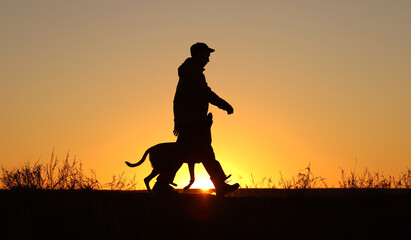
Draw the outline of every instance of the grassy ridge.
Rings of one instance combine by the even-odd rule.
[[[0,190],[0,209],[2,220],[2,236],[6,239],[175,239],[322,239],[401,239],[411,234],[410,226],[411,212],[409,205],[411,194],[410,189],[297,189],[293,190],[275,189],[241,189],[237,196],[221,198],[207,194],[181,194],[177,196],[165,197],[149,194],[144,191],[100,191],[78,190]]]

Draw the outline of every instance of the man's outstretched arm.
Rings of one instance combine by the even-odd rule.
[[[228,114],[232,114],[234,110],[233,108],[228,102],[221,98],[215,93],[209,89],[210,93],[209,94],[209,102],[214,105],[221,109],[226,110]]]

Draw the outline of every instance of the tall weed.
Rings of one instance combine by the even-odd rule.
[[[137,190],[138,181],[136,181],[136,174],[132,179],[128,179],[124,176],[124,172],[118,175],[113,175],[112,177],[112,181],[106,184],[105,185],[107,189],[112,190]]]
[[[406,172],[401,172],[398,178],[391,176],[385,176],[383,172],[379,171],[371,173],[366,167],[362,174],[356,174],[355,169],[350,171],[350,172],[347,176],[343,169],[341,169],[341,180],[339,183],[340,188],[411,188],[411,170],[408,168]]]
[[[100,189],[101,185],[97,179],[96,174],[91,169],[91,174],[88,176],[83,173],[82,163],[76,161],[75,157],[73,161],[69,161],[69,152],[61,163],[55,155],[53,150],[49,163],[45,164],[41,164],[37,162],[32,166],[28,162],[19,169],[7,170],[2,165],[2,176],[0,180],[5,189],[69,189]]]

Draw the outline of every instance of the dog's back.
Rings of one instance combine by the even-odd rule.
[[[154,146],[149,149],[150,156],[150,161],[152,165],[153,168],[160,172],[161,172],[166,169],[173,159],[176,157],[176,143],[174,142],[169,142],[167,143],[161,143]]]

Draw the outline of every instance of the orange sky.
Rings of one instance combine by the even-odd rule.
[[[215,107],[209,108],[214,115],[213,144],[217,158],[236,181],[241,176],[243,185],[248,183],[251,173],[257,180],[267,176],[278,180],[280,170],[285,177],[295,174],[310,163],[315,174],[326,177],[330,185],[338,186],[340,168],[353,169],[357,158],[357,169],[381,170],[388,174],[396,175],[410,167],[411,157],[411,24],[411,1],[381,1],[208,1],[67,1],[63,2],[47,1],[26,2],[16,1],[1,1],[0,6],[0,164],[6,167],[17,167],[28,161],[48,161],[52,150],[62,159],[68,151],[82,161],[85,169],[93,168],[103,183],[109,181],[112,175],[123,172],[130,177],[135,173],[143,188],[142,180],[151,170],[149,162],[136,169],[128,169],[123,161],[138,161],[148,147],[161,142],[174,141],[172,103],[177,80],[177,68],[189,55],[189,47],[198,40],[217,50],[211,56],[205,72],[209,86],[220,96],[233,105],[235,114],[229,116]],[[176,182],[182,188],[188,180],[188,170],[184,164],[177,175]],[[201,165],[197,165],[199,182],[207,177]]]

